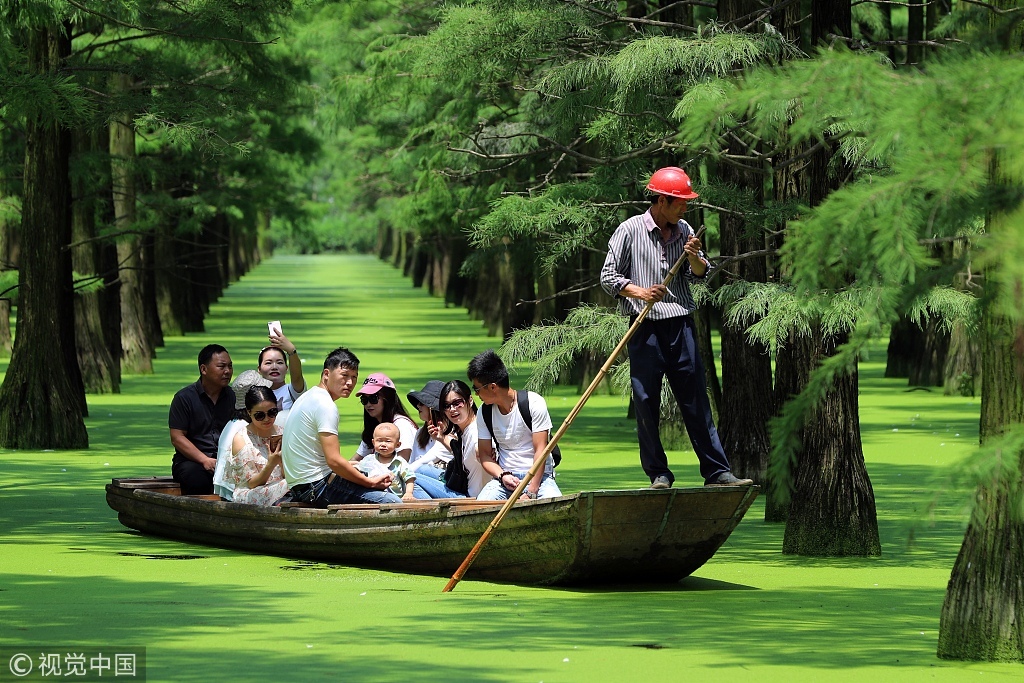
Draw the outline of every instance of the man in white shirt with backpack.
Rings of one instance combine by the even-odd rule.
[[[468,365],[467,374],[474,391],[483,403],[478,420],[478,444],[477,457],[486,472],[494,477],[477,496],[478,500],[506,500],[544,451],[547,445],[552,424],[545,400],[537,393],[511,389],[507,367],[492,349],[475,356]],[[528,484],[523,495],[529,499],[561,496],[554,478],[554,460],[549,454],[542,473],[535,476]]]

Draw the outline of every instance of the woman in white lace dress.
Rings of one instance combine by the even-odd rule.
[[[245,394],[245,415],[249,424],[235,434],[231,448],[231,453],[225,469],[225,478],[234,484],[233,502],[265,506],[273,505],[287,493],[288,487],[281,470],[281,438],[282,428],[275,423],[279,412],[276,397],[270,387],[254,386]]]

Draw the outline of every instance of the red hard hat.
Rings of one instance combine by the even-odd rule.
[[[665,167],[658,170],[652,175],[646,189],[651,192],[688,200],[697,198],[699,195],[693,191],[690,179],[683,169],[676,167]]]

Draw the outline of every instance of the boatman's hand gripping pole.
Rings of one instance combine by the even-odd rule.
[[[506,502],[443,589],[443,592],[450,592],[461,580],[491,535],[520,497],[530,481],[544,466],[553,449],[598,386],[635,332],[644,320],[656,302],[649,301],[612,352],[591,383],[558,429],[549,440],[540,458],[536,459],[528,472],[508,498]],[[678,273],[687,256],[685,250],[669,271],[662,284],[667,288]],[[703,225],[695,236],[699,239],[704,231]]]

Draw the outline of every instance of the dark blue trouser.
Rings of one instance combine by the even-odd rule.
[[[703,365],[699,356],[692,317],[686,316],[659,320],[645,320],[628,343],[632,389],[637,422],[641,465],[651,480],[663,475],[674,481],[660,437],[660,403],[662,379],[666,378],[677,401],[688,433],[700,463],[700,471],[705,480],[731,469],[715,427],[707,394]]]

